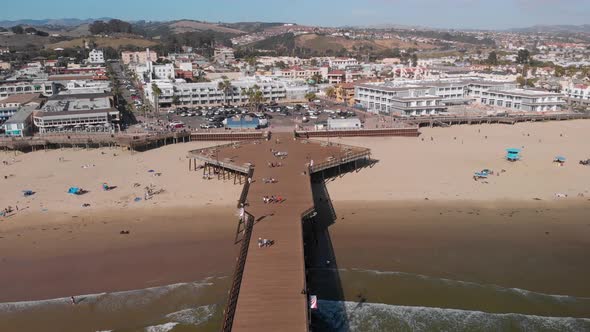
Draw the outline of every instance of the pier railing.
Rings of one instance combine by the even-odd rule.
[[[408,128],[392,128],[370,129],[359,129],[337,130],[328,130],[306,131],[295,131],[295,137],[300,138],[334,137],[361,137],[384,136],[416,137],[419,136],[419,128],[416,126]]]
[[[314,173],[334,167],[336,167],[353,161],[362,159],[369,158],[371,153],[369,149],[365,149],[367,150],[348,154],[340,158],[336,158],[323,162],[321,162],[309,167],[310,174]]]
[[[224,149],[224,148],[237,146],[235,145],[239,143],[230,143],[228,144],[220,145],[213,147],[205,148],[201,149],[193,150],[189,152],[189,157],[195,158],[213,166],[221,167],[235,171],[245,174],[249,174],[251,167],[246,165],[237,165],[231,162],[222,161],[212,156],[216,154],[216,150]]]
[[[253,168],[249,166],[247,173],[247,177],[241,193],[239,198],[237,207],[240,208],[245,207],[246,205],[247,196],[249,191],[250,186],[250,182],[252,178],[253,172]]]
[[[406,118],[399,120],[406,123],[419,126],[424,125],[445,125],[466,123],[467,124],[494,123],[498,123],[513,124],[519,122],[552,121],[584,119],[590,119],[590,114],[576,113],[559,113],[555,114],[538,114],[540,115],[529,114],[508,115],[500,116],[430,116]]]
[[[236,309],[245,265],[254,222],[254,216],[245,211],[241,220],[245,224],[244,235],[240,247],[239,255],[236,260],[236,264],[232,280],[231,287],[229,291],[227,303],[224,313],[222,328],[222,332],[231,332]]]

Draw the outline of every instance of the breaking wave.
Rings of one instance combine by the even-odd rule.
[[[546,331],[573,332],[590,331],[590,319],[578,318],[551,317],[517,314],[496,314],[477,311],[473,311],[424,307],[416,307],[380,304],[330,301],[320,300],[318,304],[318,309],[313,314],[314,320],[327,330],[340,332],[351,331],[411,331],[416,332],[439,331]]]
[[[509,288],[491,284],[482,284],[474,282],[451,279],[434,277],[425,275],[394,271],[386,271],[353,269],[348,270],[344,270],[343,272],[349,271],[363,273],[367,273],[377,275],[387,275],[423,280],[432,283],[440,283],[449,286],[458,286],[474,288],[483,288],[490,289],[497,292],[508,293],[529,297],[544,298],[548,300],[555,300],[563,302],[590,301],[590,297],[580,297],[565,295],[549,294],[527,290],[519,288]]]

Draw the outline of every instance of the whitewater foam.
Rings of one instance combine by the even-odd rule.
[[[211,282],[192,282],[188,283],[180,283],[143,289],[108,293],[100,293],[83,295],[79,295],[74,297],[79,304],[88,305],[95,304],[101,309],[107,309],[111,311],[119,310],[123,307],[132,306],[139,306],[147,304],[160,297],[173,291],[183,288],[190,290],[196,290],[213,285]],[[70,297],[58,298],[45,300],[12,302],[0,303],[0,312],[5,313],[10,313],[29,310],[39,307],[64,306],[72,306],[72,301]]]
[[[166,318],[174,322],[188,325],[192,325],[197,326],[207,322],[208,320],[212,318],[215,313],[217,306],[213,304],[214,305],[209,305],[186,309],[171,313],[166,315]]]
[[[178,323],[168,323],[164,324],[146,327],[145,330],[147,332],[167,332],[172,330]]]
[[[501,331],[505,330],[528,331],[552,331],[569,332],[590,331],[590,319],[555,317],[545,317],[532,315],[512,314],[496,314],[477,311],[423,307],[416,307],[366,303],[344,302],[320,300],[318,304],[318,310],[314,311],[314,318],[319,320],[333,331],[341,332],[348,331],[414,331],[418,332],[427,331]]]
[[[419,274],[395,271],[389,271],[369,270],[352,268],[350,271],[362,273],[368,273],[378,275],[390,275],[414,278],[434,282],[444,283],[450,285],[456,285],[480,288],[492,288],[494,291],[512,293],[524,296],[533,296],[549,298],[563,302],[573,302],[583,300],[590,301],[590,297],[579,297],[567,295],[553,294],[542,293],[519,288],[509,288],[491,284],[482,284],[474,282],[451,279],[435,277]]]

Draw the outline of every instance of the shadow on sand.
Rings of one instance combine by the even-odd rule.
[[[345,298],[339,273],[339,269],[330,234],[329,227],[337,221],[337,215],[325,184],[347,174],[345,173],[357,172],[366,167],[371,167],[379,161],[376,160],[366,160],[355,164],[351,163],[311,175],[312,191],[316,215],[304,222],[304,233],[307,279],[308,295],[316,295],[319,300],[339,301],[343,305],[342,311],[345,311],[344,304]],[[324,321],[312,312],[311,319],[311,331],[334,331],[335,327]],[[349,331],[348,321],[344,322],[338,322],[338,331]]]

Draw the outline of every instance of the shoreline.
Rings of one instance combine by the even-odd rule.
[[[32,220],[31,215],[19,216],[29,221],[21,226],[15,218],[12,228],[6,229],[4,220],[0,225],[0,268],[3,272],[0,276],[0,302],[45,299],[88,293],[97,293],[129,290],[199,280],[206,277],[232,275],[236,251],[233,241],[237,218],[234,209],[219,207],[201,209],[179,209],[175,208],[126,211],[112,211],[108,213],[90,213],[77,216],[59,214],[57,219],[44,218],[42,222]],[[121,230],[128,230],[131,234],[121,234]]]
[[[423,201],[414,200],[392,202],[334,201],[337,219],[329,228],[339,268],[415,273],[438,277],[489,283],[549,293],[590,297],[590,287],[579,282],[590,275],[590,267],[586,270],[578,260],[583,253],[572,248],[573,243],[583,249],[590,245],[590,224],[582,218],[590,212],[590,201]],[[57,214],[59,219],[44,218],[42,223],[31,221],[30,216],[20,216],[30,221],[21,225],[16,219],[11,228],[0,226],[0,268],[5,272],[0,277],[0,302],[47,299],[80,294],[122,291],[199,280],[206,277],[232,275],[237,247],[233,244],[237,219],[234,206],[212,206],[205,208],[171,208],[120,210],[82,214],[75,218],[70,214]],[[538,272],[544,267],[528,261],[524,249],[534,258],[560,265],[565,264],[552,259],[550,255],[567,255],[571,271],[578,270],[577,277],[563,275],[560,267],[540,279],[516,277],[512,274]],[[483,266],[481,260],[497,264],[495,273]],[[131,231],[129,235],[118,234],[123,229]],[[557,284],[550,280],[566,280],[571,281]],[[462,254],[461,245],[471,249]],[[523,261],[514,266],[510,259]]]

